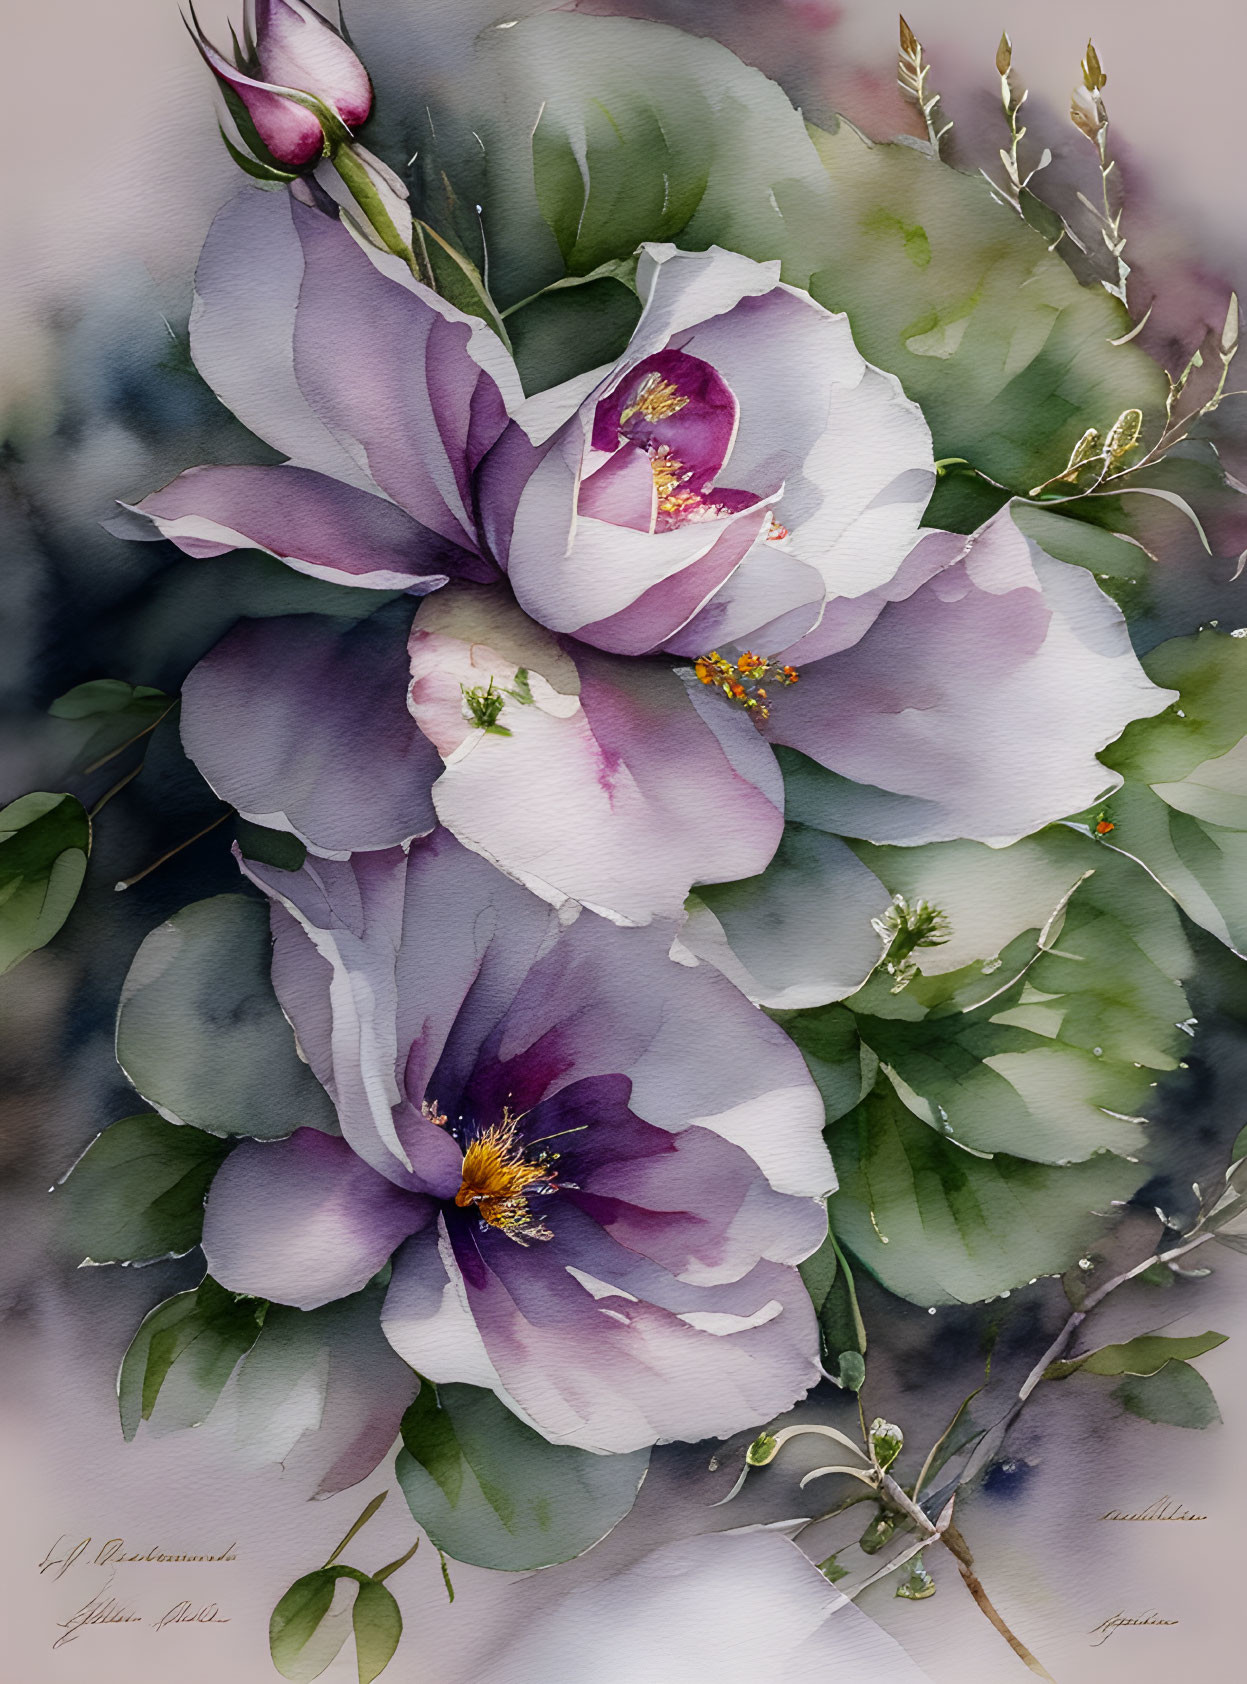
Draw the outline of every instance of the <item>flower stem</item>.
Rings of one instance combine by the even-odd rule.
[[[388,1495],[388,1489],[383,1489],[367,1505],[337,1546],[326,1559],[324,1566],[328,1567],[334,1563],[354,1537],[368,1522],[373,1517]],[[390,1568],[382,1571],[394,1571],[402,1561],[392,1564]]]
[[[93,819],[109,801],[137,776],[143,768],[141,763],[132,768],[113,784],[97,802],[90,808],[88,816]]]
[[[431,289],[436,291],[434,278],[422,232],[419,236],[419,250],[404,238],[395,224],[367,168],[349,146],[340,146],[333,152],[332,163],[384,247],[408,264],[416,278]]]

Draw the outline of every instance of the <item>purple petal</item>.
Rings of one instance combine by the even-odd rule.
[[[478,1008],[485,1011],[485,1032],[493,1026],[546,941],[552,920],[549,911],[441,831],[422,844],[342,861],[309,862],[297,873],[245,863],[247,874],[276,901],[274,987],[314,1071],[334,1100],[345,1139],[378,1171],[405,1186],[416,1182],[443,1197],[452,1197],[460,1185],[461,1152],[446,1129],[425,1120],[420,1110],[425,1097],[454,1112],[459,1091],[429,1084],[456,1035],[461,1041]]]
[[[509,525],[494,513],[485,517],[490,533],[505,529],[494,545],[522,609],[545,627],[615,651],[640,654],[663,644],[730,575],[766,523],[765,500],[749,495],[746,507],[690,521],[663,531],[652,531],[640,521],[638,488],[631,488],[632,512],[622,524],[609,501],[614,486],[592,491],[596,476],[583,482],[588,499],[575,519],[583,439],[581,419],[574,419],[549,449],[505,443],[488,469],[482,493],[515,510]],[[527,469],[528,477],[517,491],[515,480]],[[695,572],[693,581],[682,582],[686,569]],[[603,472],[623,474],[626,468],[602,468]],[[598,517],[604,507],[614,518]]]
[[[708,551],[670,577],[650,587],[626,608],[611,616],[579,628],[577,638],[607,652],[634,656],[652,652],[669,643],[678,629],[699,612],[731,576],[769,524],[769,510],[755,506],[736,518],[712,524],[719,534]]]
[[[429,791],[439,768],[436,753],[414,728],[402,704],[406,674],[402,632],[384,612],[351,627],[321,616],[241,622],[190,672],[183,689],[181,729],[185,749],[218,794],[253,822],[294,833],[315,851],[330,854],[389,847],[431,831],[435,822]]]
[[[822,1207],[814,1201],[775,1192],[746,1153],[710,1130],[694,1126],[674,1132],[642,1122],[629,1108],[631,1082],[617,1075],[578,1080],[532,1108],[522,1120],[526,1157],[541,1143],[557,1154],[555,1192],[539,1204],[542,1217],[557,1227],[564,1204],[570,1202],[596,1222],[613,1242],[684,1281],[706,1286],[737,1279],[763,1258],[781,1262],[797,1261],[822,1242],[824,1222]]]
[[[210,1275],[228,1289],[309,1310],[362,1289],[401,1242],[431,1220],[435,1207],[431,1199],[400,1189],[368,1167],[342,1139],[300,1129],[281,1142],[244,1142],[230,1154],[212,1182],[205,1213],[203,1245]]]
[[[640,665],[576,648],[573,659],[500,596],[466,591],[441,592],[424,602],[411,637],[413,715],[447,762],[433,793],[439,818],[460,840],[556,906],[574,899],[621,922],[644,923],[654,916],[678,917],[691,883],[755,875],[772,855],[782,827],[775,768],[748,719],[726,707],[709,729],[683,681],[660,661]],[[476,729],[462,702],[465,688],[514,692],[520,667],[527,671],[533,702],[507,698],[498,721],[507,736]]]
[[[161,534],[193,557],[216,555],[234,548],[257,548],[314,577],[380,590],[398,589],[420,594],[444,585],[462,553],[418,524],[393,503],[306,469],[239,466],[193,468],[133,507],[151,520]]]
[[[809,1298],[795,1270],[764,1261],[730,1284],[704,1287],[684,1283],[613,1241],[584,1213],[565,1202],[553,1239],[521,1247],[502,1239],[482,1270],[479,1253],[460,1270],[462,1238],[451,1248],[420,1239],[398,1254],[383,1313],[383,1330],[405,1360],[437,1383],[462,1379],[488,1385],[550,1439],[608,1453],[624,1452],[661,1440],[725,1437],[786,1410],[817,1381],[818,1332]]]
[[[582,482],[578,504],[578,514],[611,524],[649,533],[654,530],[656,515],[656,492],[651,463],[644,450],[626,444]]]
[[[1085,571],[1052,560],[1020,534],[1006,509],[964,544],[962,556],[905,600],[887,605],[864,637],[842,653],[803,665],[799,685],[785,692],[762,729],[770,741],[794,748],[851,783],[821,781],[812,770],[790,784],[790,817],[846,835],[905,845],[963,837],[1003,845],[1097,801],[1117,781],[1095,757],[1132,719],[1158,713],[1171,696],[1152,685],[1138,665],[1121,614]]]
[[[549,952],[534,959],[522,985],[459,1066],[469,1100],[478,1114],[494,1114],[507,1102],[514,1112],[542,1107],[577,1083],[606,1078],[629,1081],[628,1112],[670,1133],[695,1125],[731,1142],[757,1164],[773,1187],[806,1200],[821,1223],[815,1201],[834,1186],[834,1173],[822,1139],[823,1105],[799,1053],[784,1032],[710,966],[687,967],[669,958],[670,933],[664,929],[619,930],[599,920],[582,917],[565,929]],[[808,1229],[793,1215],[789,1256],[802,1256],[820,1242],[817,1221]]]
[[[309,404],[295,377],[293,345],[296,312],[305,269],[303,250],[293,222],[294,203],[288,194],[259,192],[248,185],[223,207],[213,222],[198,263],[189,339],[196,367],[222,402],[251,430],[296,464],[375,493],[377,489],[365,466],[352,457]]]
[[[378,1320],[384,1291],[372,1285],[363,1292],[308,1312],[270,1304],[259,1339],[236,1370],[212,1416],[229,1433],[230,1445],[250,1465],[280,1463],[282,1474],[316,1497],[332,1495],[365,1479],[394,1446],[402,1416],[417,1390],[418,1380],[385,1339]]]
[[[481,320],[463,314],[392,267],[370,260],[339,222],[296,202],[292,207],[305,265],[294,332],[294,363],[299,385],[312,407],[356,463],[393,499],[430,530],[474,553],[478,549],[470,475],[506,425],[506,405],[498,381],[514,375],[499,340]]]

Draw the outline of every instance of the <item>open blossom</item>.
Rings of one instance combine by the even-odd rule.
[[[317,160],[325,149],[326,135],[313,104],[318,103],[349,129],[365,121],[372,107],[372,87],[365,68],[340,33],[305,0],[249,0],[243,35],[251,51],[238,51],[233,65],[210,43],[196,25],[192,32],[202,55],[223,87],[238,97],[275,164],[298,170]],[[312,96],[308,104],[293,95]]]
[[[307,1059],[337,1105],[341,1138],[302,1128],[283,1141],[242,1143],[223,1164],[208,1194],[203,1240],[210,1273],[228,1289],[308,1309],[357,1292],[393,1257],[381,1324],[394,1349],[426,1379],[484,1385],[551,1440],[620,1453],[663,1439],[727,1436],[785,1410],[818,1379],[816,1321],[795,1265],[821,1243],[834,1176],[821,1138],[822,1104],[797,1051],[778,1029],[714,971],[673,963],[664,930],[622,931],[587,916],[562,929],[554,913],[439,830],[415,846],[308,863],[298,873],[246,865],[273,902],[274,984]]]
[[[1170,699],[1142,674],[1120,614],[1086,572],[1051,561],[1002,512],[974,536],[918,531],[934,468],[926,423],[895,382],[859,357],[846,322],[779,281],[778,268],[726,252],[644,248],[637,273],[643,315],[620,362],[525,400],[509,353],[489,328],[420,286],[396,259],[362,251],[333,219],[289,196],[247,194],[221,212],[201,260],[191,346],[201,371],[231,409],[290,459],[287,466],[196,468],[142,501],[137,511],[191,555],[255,546],[321,578],[428,593],[410,630],[408,708],[330,630],[304,626],[296,659],[286,626],[255,625],[230,634],[192,674],[184,692],[183,741],[213,787],[248,816],[293,830],[323,855],[404,843],[437,822],[550,903],[579,902],[623,924],[679,915],[691,885],[752,877],[770,861],[782,834],[783,790],[773,745],[796,750],[825,774],[840,833],[905,844],[964,837],[1002,844],[1097,800],[1115,781],[1095,756],[1133,718],[1158,712]],[[371,808],[344,794],[333,769],[388,793]]]

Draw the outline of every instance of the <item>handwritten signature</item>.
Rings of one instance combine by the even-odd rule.
[[[1166,1494],[1141,1510],[1127,1513],[1116,1509],[1111,1509],[1099,1517],[1103,1521],[1126,1522],[1167,1522],[1174,1521],[1197,1522],[1207,1520],[1206,1514],[1189,1511],[1179,1502],[1172,1499]]]
[[[105,1539],[91,1555],[87,1553],[94,1541],[91,1536],[84,1537],[64,1548],[67,1539],[62,1533],[48,1549],[36,1568],[40,1575],[50,1572],[57,1580],[82,1560],[88,1565],[106,1566],[124,1563],[155,1564],[181,1564],[231,1562],[236,1560],[236,1541],[232,1541],[225,1549],[214,1553],[168,1552],[153,1544],[146,1551],[129,1549],[123,1536]]]
[[[1107,1618],[1091,1631],[1092,1636],[1099,1634],[1097,1642],[1092,1646],[1100,1646],[1123,1627],[1176,1627],[1180,1622],[1176,1619],[1163,1618],[1156,1611],[1136,1616],[1128,1616],[1121,1612]]]
[[[57,1624],[60,1633],[51,1646],[56,1650],[73,1641],[91,1627],[127,1624],[151,1624],[158,1631],[178,1625],[229,1623],[229,1617],[223,1613],[216,1602],[197,1605],[189,1599],[180,1601],[158,1616],[150,1620],[127,1602],[101,1592]]]

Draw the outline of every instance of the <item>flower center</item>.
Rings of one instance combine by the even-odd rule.
[[[477,1134],[464,1150],[461,1185],[453,1201],[459,1208],[474,1208],[482,1221],[519,1243],[553,1238],[552,1233],[530,1210],[529,1198],[554,1193],[558,1175],[551,1162],[558,1154],[542,1153],[532,1163],[525,1158],[517,1120],[505,1107],[501,1122]]]

